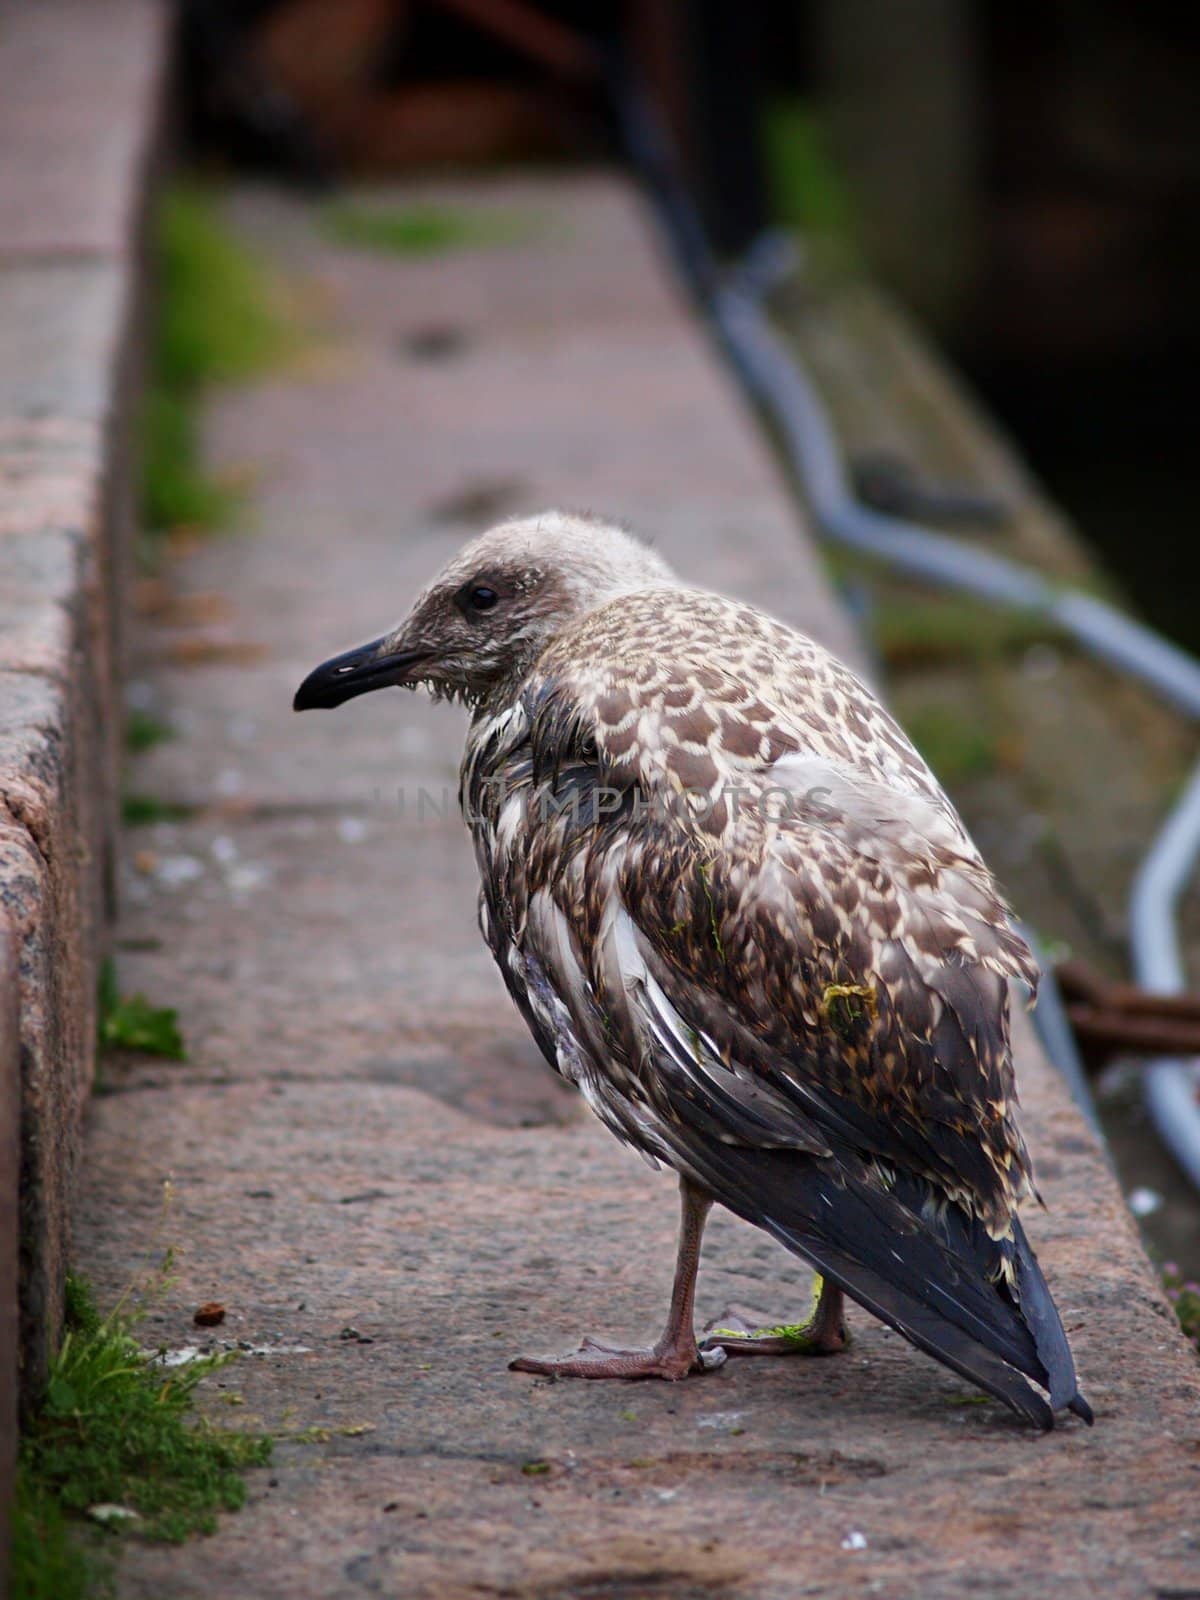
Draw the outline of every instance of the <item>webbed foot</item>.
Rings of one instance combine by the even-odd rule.
[[[685,1339],[662,1340],[650,1347],[627,1349],[608,1346],[586,1337],[578,1351],[558,1358],[518,1357],[509,1363],[510,1370],[557,1377],[644,1379],[653,1378],[676,1382],[692,1373],[710,1370],[722,1364],[725,1359],[725,1351],[717,1347],[701,1350],[690,1333]]]

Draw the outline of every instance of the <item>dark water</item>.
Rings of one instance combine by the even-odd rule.
[[[1143,618],[1180,644],[1200,655],[1200,370],[1190,359],[1169,356],[1109,363],[1062,372],[975,369],[971,375],[985,401],[1013,437],[1046,488]]]

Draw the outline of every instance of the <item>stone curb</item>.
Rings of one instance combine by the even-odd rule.
[[[137,316],[143,272],[140,232],[165,58],[168,11],[151,0],[46,0],[14,11],[0,35],[0,515],[0,1438],[8,1449],[18,1387],[24,1400],[36,1395],[58,1334],[82,1111],[94,1069],[95,993],[113,892],[122,720],[119,695],[120,609],[132,533],[131,408],[137,369]],[[10,1487],[11,1455],[0,1462],[0,1508]]]
[[[20,1057],[16,941],[7,919],[0,913],[0,1173],[5,1179],[0,1185],[0,1592],[5,1592],[9,1547],[9,1519],[6,1512],[11,1500],[17,1451],[18,1299],[18,1199],[16,1183],[8,1180],[18,1172],[20,1147]]]

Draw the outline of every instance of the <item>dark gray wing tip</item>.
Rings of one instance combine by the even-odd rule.
[[[1094,1424],[1095,1418],[1093,1410],[1087,1400],[1077,1391],[1074,1396],[1068,1404],[1068,1409],[1090,1427]]]

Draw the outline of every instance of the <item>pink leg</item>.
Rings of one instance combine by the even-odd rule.
[[[558,1358],[519,1357],[510,1363],[510,1370],[553,1376],[593,1378],[658,1378],[676,1381],[694,1371],[701,1371],[720,1365],[726,1357],[723,1348],[701,1353],[696,1342],[693,1323],[695,1289],[704,1224],[712,1202],[708,1196],[681,1179],[682,1215],[675,1274],[667,1326],[654,1346],[634,1349],[611,1348],[586,1337],[577,1353]]]

